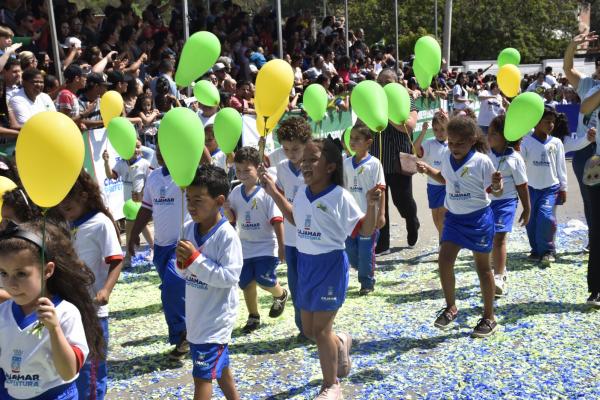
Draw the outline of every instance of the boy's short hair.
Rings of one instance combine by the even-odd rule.
[[[222,194],[226,199],[230,191],[229,181],[227,175],[222,168],[212,165],[202,165],[197,168],[195,176],[190,186],[205,187],[212,198],[216,198]]]
[[[248,162],[257,167],[260,165],[260,155],[257,149],[250,147],[243,147],[235,152],[234,161],[236,163],[241,163]]]
[[[362,121],[358,118],[354,126],[352,127],[351,132],[355,132],[360,135],[366,140],[372,139],[372,133],[368,126]]]
[[[14,33],[11,28],[10,28],[6,26],[0,26],[0,37],[6,38],[10,38],[14,37]]]
[[[277,130],[277,137],[280,144],[283,141],[292,141],[296,140],[302,143],[302,144],[306,144],[312,135],[312,131],[310,126],[304,118],[300,117],[292,117],[287,119],[282,122]]]

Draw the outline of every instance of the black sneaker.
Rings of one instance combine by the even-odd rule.
[[[457,318],[458,312],[452,314],[449,307],[445,307],[447,308],[441,309],[434,323],[435,327],[442,330],[447,330],[452,328],[454,324],[455,319]]]
[[[169,359],[174,360],[182,360],[190,351],[190,347],[189,343],[186,338],[186,332],[183,332],[180,341],[168,355]]]
[[[539,261],[540,259],[540,258],[539,254],[532,252],[528,255],[527,259],[531,261]]]
[[[285,308],[285,305],[289,297],[287,289],[283,289],[284,293],[282,297],[284,298],[274,298],[273,301],[269,314],[270,319],[271,318],[276,318],[282,315],[283,312]]]
[[[592,293],[589,297],[586,302],[589,306],[590,305],[597,307],[600,307],[600,292],[598,293]]]
[[[418,231],[420,227],[420,222],[419,224],[418,220],[413,224],[407,224],[407,243],[410,248],[414,247],[418,241],[419,235],[418,236]]]
[[[257,316],[249,315],[248,319],[245,326],[242,329],[242,333],[247,334],[248,334],[258,329],[260,325],[260,316]]]
[[[481,318],[478,322],[472,333],[472,337],[479,338],[484,338],[488,337],[492,335],[497,331],[498,327],[497,322],[489,319]]]
[[[358,293],[360,297],[361,296],[366,296],[374,291],[374,288],[362,287],[361,288]]]

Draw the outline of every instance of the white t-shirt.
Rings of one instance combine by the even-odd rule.
[[[123,254],[115,228],[111,220],[103,212],[90,212],[72,223],[72,230],[71,232],[74,248],[78,256],[94,273],[95,279],[92,296],[95,296],[103,287],[106,282],[109,271],[109,264],[116,260],[123,260]],[[103,305],[98,307],[98,317],[108,317],[108,305]]]
[[[580,79],[577,89],[577,93],[582,101],[589,96],[595,92],[592,89],[600,86],[600,81],[593,79],[589,77],[584,78]],[[588,128],[595,126],[588,123],[592,120],[585,118],[585,114],[579,113],[578,123],[577,130],[577,138],[585,137],[587,134]],[[597,111],[595,111],[594,113],[597,115]]]
[[[497,116],[504,113],[504,109],[502,105],[502,98],[500,94],[495,95],[495,97],[491,91],[485,91],[480,95],[485,96],[494,96],[494,98],[486,99],[482,100],[480,106],[478,118],[478,125],[485,126],[489,126],[491,121]]]
[[[526,91],[529,92],[538,92],[542,90],[544,91],[551,88],[549,84],[544,81],[540,84],[536,79],[535,81],[531,83],[528,87]]]
[[[567,173],[564,149],[562,142],[557,138],[550,136],[543,142],[532,134],[528,134],[523,139],[521,145],[521,153],[526,165],[529,186],[535,189],[544,189],[560,183],[560,191],[567,191]]]
[[[199,110],[198,115],[203,125],[203,127],[206,127],[208,125],[214,125],[214,121],[216,116],[216,113],[208,117],[205,117],[202,113],[202,111],[200,111]]]
[[[191,221],[184,226],[184,238],[192,243],[201,253],[185,270],[177,270],[186,280],[185,304],[187,340],[194,344],[212,343],[217,344],[227,344],[231,339],[231,335],[237,316],[239,303],[238,290],[238,283],[243,264],[242,247],[237,234],[227,219],[224,218],[203,237],[198,233],[197,224]]]
[[[22,125],[33,116],[44,111],[56,111],[55,105],[49,95],[43,92],[38,95],[33,102],[25,93],[25,90],[22,88],[12,96],[9,101],[9,107],[13,112],[17,122]]]
[[[544,79],[547,84],[552,87],[553,87],[559,84],[558,83],[557,79],[553,76],[549,74],[547,74]]]
[[[6,379],[4,383],[10,396],[17,399],[29,399],[40,395],[53,388],[75,381],[78,375],[69,381],[64,381],[60,376],[53,361],[50,337],[47,329],[43,329],[41,338],[30,332],[38,321],[36,312],[25,316],[21,308],[12,299],[0,304],[0,367],[3,371]],[[58,321],[68,343],[79,350],[85,359],[89,352],[80,312],[73,304],[55,297],[54,302]]]
[[[246,259],[263,256],[278,256],[278,247],[276,235],[272,225],[277,222],[283,222],[282,214],[271,197],[265,192],[263,188],[257,185],[251,194],[246,194],[244,184],[235,187],[232,191],[228,198],[231,208],[235,215],[238,233],[242,244],[243,258]]]
[[[142,157],[140,157],[130,164],[127,160],[120,159],[113,168],[113,170],[122,181],[124,185],[124,190],[125,200],[131,199],[131,193],[134,192],[140,193],[143,191],[147,177],[151,170],[150,163]]]
[[[174,244],[178,241],[180,233],[182,210],[182,206],[184,213],[184,221],[187,222],[191,220],[190,216],[187,210],[186,201],[181,190],[174,182],[168,171],[164,166],[151,172],[147,179],[141,206],[152,211],[154,223],[154,239],[155,245],[162,246],[169,246]]]
[[[312,255],[328,253],[332,251],[345,249],[345,241],[348,236],[356,236],[359,231],[364,215],[351,194],[340,186],[334,184],[317,195],[313,195],[305,184],[300,187],[294,200],[293,209],[293,214],[296,227],[296,246],[299,252]]]
[[[442,175],[446,181],[446,187],[445,208],[454,214],[468,214],[484,208],[490,205],[491,201],[486,190],[491,187],[492,179],[492,175],[495,171],[494,167],[490,159],[487,155],[471,150],[461,162],[456,162],[449,151],[442,163],[441,171]]]
[[[277,179],[276,186],[282,191],[288,202],[292,204],[299,189],[305,183],[300,169],[296,169],[292,163],[286,159],[280,162],[277,166]],[[284,219],[284,244],[287,246],[296,247],[296,228],[286,219]]]
[[[500,164],[500,172],[502,173],[503,181],[503,194],[499,197],[494,197],[494,200],[509,199],[518,198],[516,187],[517,186],[527,183],[527,176],[525,163],[522,157],[518,152],[511,148],[507,148],[507,151],[502,155],[491,150],[488,154],[496,170]]]
[[[440,170],[444,158],[447,158],[448,148],[447,141],[441,142],[434,137],[426,140],[422,143],[421,148],[423,152],[423,160],[429,165],[436,169]],[[444,185],[432,178],[428,176],[428,184],[435,185]]]
[[[366,214],[367,208],[367,199],[366,197],[367,191],[377,186],[385,187],[385,181],[383,167],[378,159],[369,154],[366,158],[355,164],[354,157],[349,157],[344,160],[343,166],[345,187],[352,195],[362,212]]]
[[[228,172],[227,163],[227,156],[224,152],[219,149],[221,148],[217,148],[214,152],[211,153],[211,156],[212,164],[223,169],[226,173]]]
[[[452,90],[452,92],[453,98],[458,97],[462,99],[468,99],[468,95],[467,91],[458,84],[455,84]],[[454,109],[457,110],[462,110],[469,107],[469,103],[459,102],[455,100],[453,104]]]

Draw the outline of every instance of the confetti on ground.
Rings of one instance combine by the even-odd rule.
[[[560,256],[550,269],[543,270],[525,259],[529,250],[524,230],[518,228],[509,238],[509,294],[496,302],[497,318],[502,327],[494,337],[482,340],[469,338],[470,333],[481,313],[479,282],[469,252],[461,252],[455,266],[459,328],[446,333],[432,327],[436,312],[445,305],[437,274],[437,246],[432,243],[416,249],[401,249],[378,262],[376,291],[368,297],[359,297],[356,271],[352,273],[347,300],[336,319],[336,329],[351,332],[354,338],[352,374],[342,381],[345,399],[472,399],[476,398],[499,399],[600,398],[600,360],[598,353],[600,312],[585,305],[587,256],[581,253],[587,232],[576,224],[560,225],[557,241]],[[111,298],[109,369],[109,399],[188,399],[192,397],[191,361],[173,362],[168,360],[167,330],[161,309],[158,276],[150,263],[144,259],[148,252],[133,259],[133,266],[124,272]],[[247,316],[242,298],[238,320],[230,347],[232,368],[242,399],[313,399],[319,390],[321,379],[316,347],[296,338],[292,307],[287,308],[280,320],[269,319],[267,314],[271,301],[264,291],[259,298],[264,326],[248,336],[241,336],[240,329]],[[285,266],[278,268],[279,280],[286,285]],[[223,398],[216,384],[214,398]]]

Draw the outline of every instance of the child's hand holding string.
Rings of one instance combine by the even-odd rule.
[[[176,253],[177,267],[180,269],[184,269],[187,262],[193,254],[197,251],[193,244],[189,241],[185,240],[180,240],[177,245],[176,249]]]
[[[492,174],[492,182],[491,189],[493,193],[497,193],[502,191],[503,187],[503,180],[501,172],[497,171]]]
[[[429,170],[429,168],[428,164],[422,161],[416,161],[416,163],[417,171],[420,173],[428,174]]]
[[[375,186],[367,192],[367,197],[368,205],[371,206],[378,205],[382,195],[382,190],[379,186]]]
[[[42,297],[38,299],[37,313],[39,322],[40,322],[50,331],[51,331],[59,327],[59,321],[57,316],[55,307],[51,300],[46,297]]]

